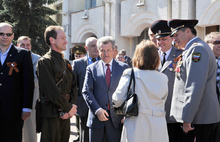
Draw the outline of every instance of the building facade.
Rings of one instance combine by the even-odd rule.
[[[65,58],[69,59],[69,49],[75,45],[84,45],[86,39],[91,36],[99,38],[103,36],[110,36],[114,37],[118,46],[119,50],[125,48],[127,51],[128,56],[133,56],[134,51],[136,46],[140,41],[144,39],[148,39],[148,29],[154,21],[164,19],[164,20],[175,19],[197,19],[200,21],[196,27],[198,36],[203,39],[205,35],[213,31],[219,31],[220,25],[220,0],[59,0],[59,1],[48,7],[50,7],[62,11],[57,15],[52,17],[63,26],[67,36],[68,43],[68,47],[65,53]]]

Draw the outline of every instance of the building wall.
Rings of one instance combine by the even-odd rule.
[[[138,44],[138,39],[143,31],[148,28],[149,28],[152,23],[157,20],[163,19],[167,20],[172,19],[197,19],[200,21],[196,27],[197,32],[199,37],[203,39],[206,34],[206,27],[211,26],[220,25],[220,0],[134,0],[96,0],[96,7],[88,7],[92,0],[63,0],[63,11],[69,14],[63,15],[63,25],[69,25],[67,34],[69,35],[69,43],[68,48],[76,44],[83,44],[86,38],[94,35],[98,38],[105,36],[110,36],[114,37],[118,46],[119,50],[123,48],[127,50],[127,55],[132,56],[134,52],[136,44]],[[87,11],[88,17],[86,18],[82,18]],[[64,57],[68,57],[67,55]]]

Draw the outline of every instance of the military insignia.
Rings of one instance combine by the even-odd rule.
[[[79,53],[79,51],[78,49],[75,53],[77,53],[75,54]]]
[[[175,62],[183,60],[182,59],[182,54],[180,55],[176,58],[174,60]]]
[[[159,29],[158,34],[161,34],[161,30],[160,31]]]
[[[79,48],[77,45],[76,48]]]
[[[12,75],[13,70],[15,70],[16,72],[20,72],[19,71],[16,66],[17,66],[17,63],[15,62],[10,63],[12,62],[8,62],[7,65],[9,68],[10,66],[9,73],[8,75]]]
[[[68,70],[72,71],[72,68],[70,64],[67,64],[68,68]]]
[[[192,54],[192,61],[196,62],[200,61],[201,55],[201,53],[196,53],[196,52]]]
[[[169,71],[171,71],[172,73],[173,69],[173,64],[172,62],[169,66]]]

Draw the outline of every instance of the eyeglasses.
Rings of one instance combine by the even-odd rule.
[[[5,34],[8,38],[9,37],[13,35],[13,33],[0,33],[0,36],[5,36]]]

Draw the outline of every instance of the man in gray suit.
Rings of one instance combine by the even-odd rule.
[[[82,90],[85,76],[86,72],[86,67],[96,61],[100,59],[98,55],[100,55],[99,54],[96,43],[97,43],[97,39],[93,37],[89,37],[91,38],[87,38],[85,43],[85,47],[87,51],[87,56],[84,57],[80,59],[76,60],[73,61],[73,70],[75,77],[77,81],[78,93],[78,97],[76,105],[78,106],[77,109],[77,115],[79,118],[79,130],[80,132],[79,137],[79,141],[82,142],[89,142],[89,129],[86,125],[86,123],[88,115],[88,108],[82,96]]]
[[[171,30],[168,26],[166,20],[159,20],[155,22],[151,25],[151,29],[154,34],[158,44],[159,50],[158,50],[161,61],[161,68],[159,69],[162,73],[166,74],[169,80],[168,83],[168,96],[165,104],[166,116],[167,125],[169,137],[169,142],[183,142],[181,141],[188,142],[193,142],[194,140],[193,132],[189,132],[191,133],[186,135],[185,134],[182,130],[179,123],[172,121],[169,119],[170,113],[171,104],[173,93],[173,89],[175,74],[175,69],[177,62],[173,60],[180,55],[183,51],[178,49],[173,46],[172,45],[173,38],[169,36],[171,35]]]
[[[196,141],[201,142],[216,142],[220,140],[220,136],[218,131],[218,127],[220,119],[220,109],[216,93],[216,62],[215,57],[211,49],[206,43],[196,36],[196,31],[194,27],[198,22],[198,20],[184,20],[174,19],[168,21],[168,26],[171,28],[173,37],[176,43],[180,48],[184,47],[185,51],[179,57],[174,60],[178,61],[176,69],[176,75],[174,85],[173,97],[171,107],[170,116],[172,120],[183,123],[183,130],[187,133],[190,131],[195,129]]]
[[[23,131],[23,137],[22,141],[25,142],[37,142],[36,126],[36,122],[35,117],[36,119],[35,113],[36,115],[35,109],[32,109],[32,112],[30,118],[24,122]],[[38,80],[36,74],[36,65],[41,56],[37,55],[39,54],[33,54],[35,53],[31,52],[32,61],[34,74],[34,82],[35,86],[34,90],[33,103],[32,108],[35,108],[36,101],[39,97],[39,91]],[[18,38],[17,43],[18,47],[24,48],[30,51],[31,51],[31,39],[27,36],[22,36]]]
[[[97,46],[99,50],[100,54],[101,60],[94,63],[88,66],[86,72],[82,93],[85,100],[89,108],[89,112],[87,121],[87,125],[90,129],[89,130],[90,138],[90,142],[103,142],[105,138],[109,142],[120,142],[121,132],[119,128],[120,126],[122,117],[119,117],[114,114],[112,106],[112,95],[118,85],[118,83],[123,72],[128,66],[127,64],[117,61],[113,59],[115,40],[111,37],[108,36],[100,38],[97,42]]]

